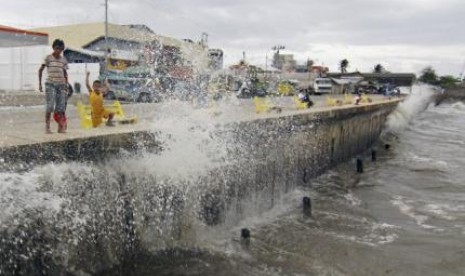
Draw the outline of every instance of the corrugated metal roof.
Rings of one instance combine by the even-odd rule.
[[[66,45],[75,48],[82,48],[94,41],[105,36],[105,25],[102,21],[97,23],[90,23],[70,25],[48,27],[32,29],[33,31],[49,33],[49,43],[51,44],[57,38],[64,40]],[[186,42],[173,38],[159,35],[126,26],[108,23],[108,36],[112,38],[123,40],[141,42],[148,42],[156,40],[165,45],[177,47],[182,47]]]

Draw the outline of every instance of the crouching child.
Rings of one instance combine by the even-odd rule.
[[[301,91],[298,93],[298,97],[299,99],[302,103],[306,103],[307,107],[308,108],[312,107],[314,104],[310,97],[308,93],[303,91]]]
[[[104,108],[104,95],[109,91],[108,83],[102,84],[100,80],[95,80],[91,88],[89,80],[90,72],[86,72],[86,85],[89,92],[89,103],[91,107],[91,112],[92,124],[94,128],[98,127],[103,121],[103,119],[107,119],[106,124],[108,126],[114,126],[113,117],[114,119],[114,113],[110,112]]]

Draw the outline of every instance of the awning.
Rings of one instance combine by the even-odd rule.
[[[105,54],[103,52],[95,51],[84,49],[80,48],[82,49],[71,47],[66,47],[65,52],[69,51],[78,53],[89,56],[90,57],[104,58]]]
[[[10,27],[2,25],[0,25],[0,47],[12,47],[27,46],[44,45],[48,45],[48,34],[44,33],[37,32],[24,30]]]
[[[330,78],[335,84],[340,85],[346,85],[355,84],[359,83],[362,79],[362,78]]]

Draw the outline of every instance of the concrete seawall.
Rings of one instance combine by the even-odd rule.
[[[396,108],[397,101],[381,104],[358,107],[335,109],[322,112],[301,114],[239,123],[232,126],[233,140],[237,142],[231,150],[235,163],[216,170],[205,182],[209,184],[202,202],[205,220],[209,224],[227,223],[228,219],[237,220],[240,216],[243,203],[237,201],[246,201],[248,208],[263,211],[273,206],[275,201],[283,195],[298,186],[310,185],[312,178],[321,174],[330,168],[355,156],[369,149],[378,138],[383,128],[387,116]],[[231,216],[227,214],[228,210],[235,214]],[[228,223],[235,224],[234,220]]]
[[[370,148],[380,135],[387,116],[398,104],[397,99],[358,106],[346,106],[316,111],[305,111],[286,114],[268,114],[257,118],[227,123],[214,129],[214,137],[223,141],[227,154],[217,165],[198,174],[185,177],[176,175],[159,175],[155,169],[162,160],[144,158],[128,163],[112,162],[110,167],[103,160],[121,159],[119,153],[122,148],[134,153],[133,157],[138,158],[138,150],[162,151],[159,134],[144,130],[126,133],[108,134],[87,138],[77,138],[44,143],[3,147],[1,153],[3,164],[27,162],[32,158],[40,162],[76,160],[80,161],[97,160],[92,166],[84,168],[59,168],[59,175],[38,184],[40,190],[64,199],[61,209],[52,215],[48,215],[44,210],[25,210],[10,221],[4,221],[0,231],[0,249],[0,257],[7,261],[0,264],[0,271],[12,271],[11,275],[42,271],[48,275],[75,275],[96,274],[115,265],[128,262],[139,251],[155,251],[180,246],[195,247],[196,233],[204,231],[205,227],[232,227],[252,212],[259,213],[269,209],[285,194],[297,187],[311,185],[312,178]],[[24,241],[21,247],[16,246],[20,241]],[[80,219],[76,222],[76,213]]]
[[[380,119],[385,117],[399,101],[393,100],[379,103],[357,106],[346,106],[314,111],[296,112],[289,114],[269,114],[259,118],[242,120],[238,122],[227,123],[223,128],[236,132],[242,132],[251,129],[258,135],[267,135],[266,131],[262,134],[259,130],[264,126],[272,133],[282,131],[287,133],[295,131],[308,124],[315,125],[319,128],[332,126],[323,132],[316,135],[327,143],[333,142],[332,161],[344,160],[356,151],[354,145],[350,145],[351,150],[345,149],[345,144],[355,137],[365,139],[367,134],[373,138],[377,134],[372,132],[380,129],[384,121]],[[120,150],[135,151],[139,149],[146,149],[157,150],[160,145],[155,133],[148,129],[138,126],[137,128],[112,132],[98,133],[56,138],[48,140],[44,139],[35,141],[14,143],[12,145],[0,146],[0,155],[3,163],[18,162],[40,164],[52,161],[61,161],[86,160],[93,161],[117,154]],[[357,121],[349,123],[348,120],[357,116]],[[333,137],[327,138],[327,131],[331,132]],[[363,119],[368,116],[370,120],[368,124]],[[280,129],[287,126],[293,130]],[[307,139],[304,143],[309,143],[312,139]],[[335,129],[334,125],[338,125],[339,129]],[[336,137],[344,137],[339,139]]]

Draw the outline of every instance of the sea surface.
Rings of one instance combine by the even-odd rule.
[[[354,161],[340,165],[312,182],[311,187],[298,189],[288,194],[270,211],[244,220],[233,229],[225,229],[215,235],[208,233],[198,244],[198,249],[173,249],[153,255],[137,256],[134,262],[126,265],[132,275],[461,275],[465,275],[465,106],[462,102],[436,106],[415,101],[404,104],[403,109],[418,109],[413,113],[401,109],[388,120],[388,126],[395,130],[384,134],[377,146],[377,161],[370,161],[370,151],[366,155],[363,174],[356,174]],[[303,195],[312,197],[313,217],[308,217],[303,213],[301,204]],[[241,228],[249,228],[252,238],[245,240],[240,238]],[[107,274],[125,271],[123,266]],[[384,149],[386,144],[390,145],[390,149]]]

